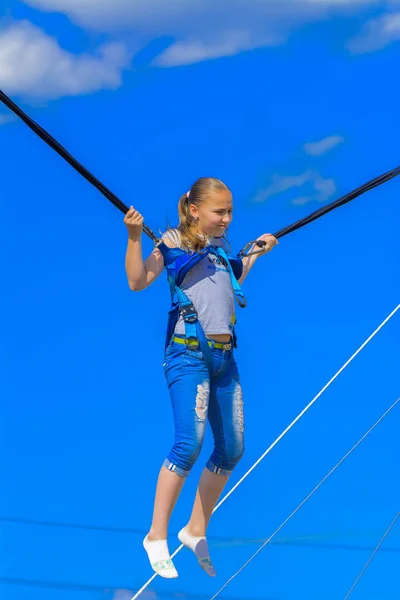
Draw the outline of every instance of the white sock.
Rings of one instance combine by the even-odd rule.
[[[178,534],[179,541],[193,551],[196,556],[200,566],[206,573],[212,577],[216,575],[216,572],[212,563],[210,559],[208,545],[206,537],[197,537],[190,535],[184,527]]]
[[[147,535],[143,541],[143,545],[148,555],[149,560],[152,567],[155,572],[162,577],[167,578],[174,578],[178,577],[178,574],[171,559],[168,547],[167,540],[158,540],[150,541]]]

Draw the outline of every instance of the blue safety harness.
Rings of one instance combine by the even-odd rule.
[[[241,257],[228,254],[220,247],[212,245],[206,246],[202,251],[189,253],[182,249],[169,247],[162,241],[157,247],[163,256],[171,294],[171,305],[168,315],[168,320],[165,347],[169,346],[180,312],[183,318],[185,327],[185,342],[188,347],[201,350],[210,371],[212,367],[212,360],[211,349],[199,321],[197,312],[193,304],[180,287],[187,273],[201,260],[211,253],[223,259],[229,273],[234,294],[239,306],[243,307],[247,304],[238,281],[242,275],[243,265]],[[233,326],[233,343],[236,348],[236,334]]]

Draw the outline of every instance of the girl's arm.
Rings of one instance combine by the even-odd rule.
[[[144,262],[142,252],[142,240],[143,218],[132,206],[125,217],[124,220],[128,230],[128,241],[125,260],[125,268],[129,286],[132,291],[139,291],[143,290],[153,283],[162,272],[164,265],[164,260],[162,254],[156,247]],[[162,240],[165,244],[171,247],[172,243],[168,238]]]
[[[125,262],[125,268],[129,286],[132,291],[141,291],[147,287],[156,280],[163,270],[164,262],[162,254],[155,248],[145,261],[143,261],[142,252],[142,240],[128,237],[128,241]]]
[[[245,278],[246,278],[254,264],[261,254],[256,254],[246,257],[245,256],[242,260],[243,266],[243,271],[241,276],[239,280],[238,281],[241,286],[243,282]]]
[[[243,266],[243,270],[241,278],[240,277],[239,282],[240,286],[249,273],[251,269],[254,265],[257,259],[262,256],[271,251],[274,246],[278,244],[277,239],[273,235],[269,234],[264,234],[256,239],[267,242],[262,248],[254,245],[251,247],[250,251],[259,250],[259,252],[250,256],[245,256],[242,260]]]

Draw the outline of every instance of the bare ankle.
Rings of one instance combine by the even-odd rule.
[[[201,527],[195,524],[188,523],[185,528],[186,532],[190,535],[194,537],[204,537],[206,536],[206,532],[204,527],[205,526]]]
[[[167,538],[167,534],[162,532],[159,532],[153,529],[151,529],[148,534],[147,537],[149,541],[153,541],[164,540]]]

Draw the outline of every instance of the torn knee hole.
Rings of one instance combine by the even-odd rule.
[[[235,391],[235,399],[237,410],[237,414],[238,424],[240,431],[244,431],[244,417],[243,402],[243,398],[242,389],[240,383],[237,383]]]
[[[201,421],[205,421],[208,405],[209,388],[207,384],[200,385],[200,383],[197,387],[196,404],[196,409],[195,407],[197,418]]]

